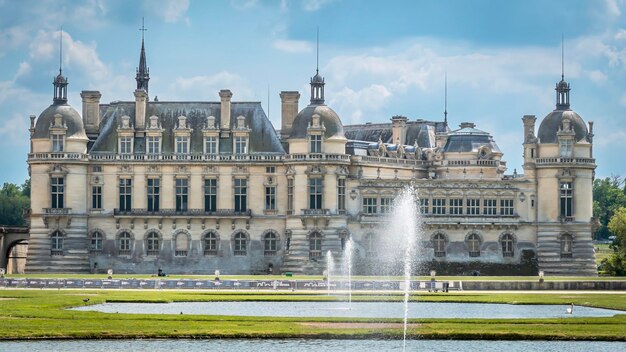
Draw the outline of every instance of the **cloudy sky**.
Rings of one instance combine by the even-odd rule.
[[[554,86],[561,74],[561,35],[565,36],[565,77],[572,85],[571,106],[587,121],[594,121],[597,176],[626,175],[626,0],[423,1],[309,0],[235,0],[228,1],[158,0],[133,1],[75,0],[0,0],[0,182],[23,182],[27,177],[26,159],[29,148],[29,114],[37,115],[52,102],[52,79],[58,71],[60,30],[63,26],[63,72],[69,79],[70,104],[81,111],[80,90],[100,90],[104,101],[132,100],[141,39],[141,19],[145,16],[147,57],[151,75],[150,94],[162,100],[219,100],[218,89],[229,88],[234,92],[233,100],[260,101],[276,126],[280,126],[280,90],[300,90],[302,107],[309,103],[308,81],[315,71],[315,28],[320,27],[320,71],[326,78],[326,102],[337,111],[344,124],[388,121],[394,114],[440,121],[444,115],[444,74],[448,75],[448,108],[450,125],[455,126],[464,121],[476,122],[478,128],[491,132],[505,154],[510,173],[521,170],[522,115],[537,115],[538,122],[555,107]]]

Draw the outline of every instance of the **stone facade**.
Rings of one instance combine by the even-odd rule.
[[[67,81],[61,74],[55,79],[55,102],[36,119],[31,116],[31,152],[28,157],[32,191],[27,272],[84,272],[111,269],[119,273],[155,273],[159,268],[168,273],[234,274],[278,272],[322,273],[327,251],[341,259],[346,240],[353,239],[359,260],[364,263],[377,256],[377,239],[385,235],[384,220],[398,191],[411,184],[418,194],[424,225],[422,260],[455,263],[490,263],[518,265],[532,257],[546,274],[595,275],[592,241],[592,186],[595,164],[592,153],[593,132],[569,106],[569,85],[562,80],[557,86],[557,108],[543,120],[536,136],[535,116],[524,116],[520,130],[524,135],[524,174],[506,175],[506,161],[491,135],[466,122],[452,131],[446,121],[411,120],[395,115],[389,123],[343,126],[338,115],[324,103],[324,79],[317,73],[311,80],[311,104],[299,110],[299,92],[282,91],[282,130],[276,131],[257,102],[233,102],[230,90],[220,90],[218,102],[151,102],[147,95],[149,73],[138,72],[134,101],[100,104],[100,92],[83,90],[82,116],[66,102]],[[143,45],[139,68],[147,70]]]

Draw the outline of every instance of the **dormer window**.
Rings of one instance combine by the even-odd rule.
[[[560,156],[565,157],[570,157],[572,156],[573,148],[573,140],[569,139],[561,139],[560,141],[559,139],[560,152]]]
[[[312,153],[322,153],[322,135],[315,134],[309,136],[309,152]]]
[[[246,136],[237,136],[234,138],[235,150],[235,154],[240,155],[249,153],[248,152],[248,137]]]
[[[177,136],[176,139],[176,153],[179,154],[188,154],[189,152],[189,137],[185,136]]]
[[[130,117],[126,115],[121,117],[121,124],[117,127],[118,139],[118,149],[120,154],[127,155],[133,153],[134,138],[134,129],[130,122]]]
[[[206,136],[204,145],[205,149],[205,154],[218,154],[218,148],[217,150],[218,142],[218,137],[216,136]]]
[[[152,155],[156,154],[160,154],[160,137],[154,136],[148,136],[147,138],[146,136],[147,152],[148,154],[152,154]]]
[[[119,138],[119,148],[120,154],[132,154],[133,138],[130,136],[124,136]]]
[[[64,150],[64,143],[65,135],[63,134],[53,134],[51,135],[52,143],[52,152],[63,152]]]
[[[204,142],[204,154],[214,155],[219,154],[219,129],[216,125],[214,116],[208,116],[206,124],[203,130]]]

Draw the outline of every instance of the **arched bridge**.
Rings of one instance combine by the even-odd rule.
[[[11,252],[15,246],[20,245],[27,244],[29,239],[29,227],[9,226],[0,226],[0,268],[6,270],[8,263],[9,257]]]

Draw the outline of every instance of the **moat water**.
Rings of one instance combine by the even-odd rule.
[[[109,303],[72,308],[81,311],[95,311],[107,313],[144,314],[178,314],[203,315],[258,316],[299,317],[342,317],[375,318],[402,318],[405,311],[404,305],[399,302],[352,302],[349,308],[348,302],[244,302],[185,302],[163,303]],[[576,306],[572,314],[566,314],[567,305],[523,305],[468,303],[410,302],[408,312],[410,318],[540,318],[591,317],[606,317],[624,313],[619,311],[607,309]]]
[[[381,352],[402,350],[402,345],[396,340],[332,340],[310,339],[279,339],[265,340],[243,339],[189,340],[70,340],[48,341],[18,341],[0,342],[0,351],[23,352],[57,352],[78,351],[101,352],[127,351],[140,352],[169,352],[173,351],[202,352],[209,351],[220,352],[224,351],[253,352],[259,351],[272,352],[276,351],[285,352],[319,351],[330,352],[361,351],[372,351]],[[578,341],[465,341],[435,340],[406,340],[406,351],[463,351],[498,352],[502,351],[513,352],[531,352],[535,351],[546,352],[593,352],[622,351],[626,350],[626,342]]]

